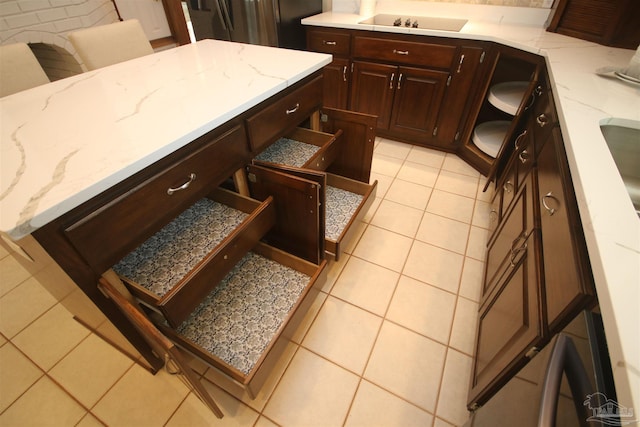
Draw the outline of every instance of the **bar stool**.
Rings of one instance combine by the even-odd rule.
[[[2,97],[50,82],[50,81],[32,51],[26,43],[17,43],[0,46],[0,97]]]
[[[79,30],[68,34],[69,39],[88,71],[93,70],[142,56],[155,53],[138,20],[131,19],[108,24]]]

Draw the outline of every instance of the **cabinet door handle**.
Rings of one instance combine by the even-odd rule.
[[[526,239],[526,232],[523,231],[512,243],[510,259],[510,265],[512,268],[516,266],[516,259],[519,253],[525,251],[527,248],[527,244],[526,240],[518,247],[516,249],[516,245],[522,238]]]
[[[527,150],[522,150],[518,155],[518,157],[523,165],[524,164],[529,160],[529,154]]]
[[[170,196],[179,191],[186,190],[196,178],[196,174],[194,173],[190,173],[189,178],[189,180],[183,184],[177,187],[167,189],[167,194]]]
[[[553,195],[551,191],[550,191],[542,197],[542,201],[543,207],[546,209],[550,216],[551,216],[555,214],[557,210],[556,209],[551,207],[547,204],[547,200],[549,199],[554,200],[559,204],[559,202],[557,198]]]
[[[404,51],[395,49],[394,48],[393,53],[400,55],[409,55],[409,51],[408,50]]]
[[[456,73],[460,73],[461,71],[462,66],[465,58],[465,56],[463,53],[460,58]]]
[[[400,73],[398,78],[397,89],[401,89],[401,83],[403,76],[403,75],[404,74]]]
[[[507,192],[508,193],[512,193],[514,189],[514,184],[510,181],[506,181],[504,185],[503,186],[503,190]]]
[[[392,73],[390,80],[389,89],[393,89],[393,84],[395,76],[395,73]]]
[[[548,119],[546,115],[545,114],[541,114],[537,117],[536,118],[536,122],[540,127],[544,127],[548,122]]]
[[[346,64],[343,68],[343,81],[346,82],[347,82],[347,68]]]
[[[294,113],[299,110],[300,104],[298,103],[296,103],[295,107],[291,108],[293,109],[288,109],[286,110],[286,114],[289,115]]]
[[[334,46],[338,44],[337,43],[336,41],[327,41],[323,40],[323,44],[326,45]]]
[[[524,138],[527,134],[527,130],[524,130],[516,139],[514,145],[514,146],[516,150],[520,150],[520,145],[519,147],[522,138]]]

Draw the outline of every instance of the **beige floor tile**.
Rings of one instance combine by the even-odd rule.
[[[430,187],[434,187],[440,170],[439,169],[417,163],[406,161],[402,166],[397,175],[397,178],[418,184]]]
[[[1,259],[9,255],[10,253],[9,249],[5,247],[6,242],[0,242],[0,259]]]
[[[466,408],[466,403],[467,393],[471,370],[472,361],[471,357],[462,354],[450,348],[447,354],[442,383],[436,414],[439,417],[455,425],[461,425],[465,423],[468,418],[469,414]]]
[[[377,188],[376,193],[377,195],[368,211],[366,213],[364,217],[363,216],[363,221],[368,224],[370,222],[374,215],[379,205],[382,200],[382,198],[379,194],[379,188]]]
[[[371,171],[376,173],[391,177],[395,177],[403,164],[403,160],[381,154],[374,154],[372,161]]]
[[[416,239],[435,246],[461,254],[465,253],[470,228],[469,224],[426,212],[423,217],[416,235]]]
[[[32,360],[44,370],[47,371],[87,336],[91,333],[83,326],[73,319],[70,313],[61,304],[57,304],[49,310],[12,339],[12,342]]]
[[[423,211],[418,209],[387,200],[383,200],[377,210],[375,215],[371,221],[371,224],[408,237],[414,237],[422,219]]]
[[[383,198],[394,180],[394,176],[390,176],[378,173],[372,170],[370,177],[370,184],[377,180],[376,198]]]
[[[343,367],[359,375],[363,372],[365,366],[381,324],[382,318],[336,298],[330,296],[325,302],[302,344],[305,347]]]
[[[443,170],[447,170],[449,171],[467,175],[474,177],[479,177],[480,175],[478,171],[477,171],[463,160],[454,154],[447,153],[444,160],[442,167]]]
[[[30,273],[13,258],[13,256],[4,256],[0,261],[0,296],[2,296],[30,277]]]
[[[366,230],[352,254],[366,260],[397,272],[401,272],[412,243],[412,239],[384,229],[370,225]]]
[[[379,143],[376,145],[375,150],[376,155],[384,155],[395,158],[403,160],[405,159],[411,150],[411,146],[407,144],[383,138],[381,138]]]
[[[223,391],[207,382],[204,382],[205,386],[224,415],[223,419],[218,419],[212,411],[205,405],[191,392],[187,397],[180,405],[165,425],[167,427],[206,427],[210,426],[231,427],[253,426],[260,415],[248,406],[229,395]]]
[[[396,286],[400,274],[390,270],[355,257],[351,257],[346,265],[341,275],[332,290],[333,295],[380,316],[384,316]]]
[[[456,301],[455,295],[403,275],[400,279],[389,308],[386,318],[403,326],[446,345],[448,343],[453,320]]]
[[[301,343],[305,335],[306,335],[314,320],[321,308],[328,294],[320,291],[316,291],[312,289],[307,297],[309,298],[313,298],[313,302],[304,315],[300,323],[292,334],[286,336],[292,341],[297,344]],[[299,316],[298,312],[295,316]]]
[[[375,345],[369,362],[365,371],[364,378],[381,387],[409,401],[430,412],[434,413],[445,357],[446,347],[407,329],[389,322],[385,321]]]
[[[320,284],[320,290],[326,293],[330,293],[336,282],[340,276],[347,263],[350,258],[350,254],[346,254],[340,257],[338,261],[332,259],[328,259],[327,265],[325,269],[326,278],[324,282]]]
[[[164,425],[169,419],[175,410],[188,394],[189,390],[177,376],[173,376],[162,370],[153,375],[135,363],[130,370],[126,373],[92,409],[92,413],[109,425],[118,426],[143,426]]]
[[[488,229],[472,226],[470,231],[466,254],[468,258],[469,257],[482,261],[484,261],[486,256],[486,245],[488,238]]]
[[[104,395],[133,364],[132,360],[95,335],[91,334],[50,370],[50,375],[72,395],[84,405],[90,408]]]
[[[473,258],[465,257],[461,280],[460,283],[459,295],[476,302],[480,301],[482,289],[482,281],[484,270],[484,263]]]
[[[418,241],[415,241],[407,258],[406,264],[402,273],[408,276],[456,294],[458,291],[464,257],[462,255]]]
[[[395,427],[418,427],[431,426],[433,419],[432,415],[386,391],[374,385],[367,381],[362,381],[360,385],[344,427],[372,427],[376,426]]]
[[[80,421],[87,411],[47,377],[43,376],[24,394],[4,412],[0,416],[0,426],[72,426]]]
[[[0,413],[16,400],[19,396],[35,383],[44,373],[17,349],[10,343],[8,343],[0,347],[0,385],[1,389],[0,396]]]
[[[485,192],[484,188],[486,184],[486,177],[480,176],[477,193],[476,194],[476,199],[480,201],[485,201],[483,202],[491,203],[491,201],[495,192],[493,185],[489,186]]]
[[[449,346],[454,348],[459,351],[468,355],[472,355],[474,349],[478,311],[478,303],[472,301],[465,298],[459,297],[457,300],[455,313]]]
[[[8,341],[6,337],[0,333],[0,346],[4,345]]]
[[[477,176],[475,177],[445,170],[442,170],[439,175],[435,185],[436,189],[450,192],[474,199],[477,191],[478,180]]]
[[[434,421],[433,427],[457,427],[441,419],[436,417],[436,418]]]
[[[282,426],[319,426],[323,427],[342,426],[355,393],[358,382],[357,376],[318,356],[303,348],[299,348],[263,413],[270,419]]]
[[[105,425],[99,420],[91,414],[89,413],[88,412],[76,426],[77,427],[104,427]]]
[[[46,311],[56,304],[56,300],[32,277],[30,277],[4,295],[0,299],[0,331],[6,336],[10,338],[14,336]]]
[[[487,202],[477,200],[474,209],[472,220],[472,224],[479,227],[484,228],[488,228],[490,220],[489,216],[490,212],[490,204]]]
[[[435,214],[467,223],[471,223],[475,201],[474,199],[443,191],[434,189],[430,198],[426,211]]]
[[[255,427],[278,427],[278,425],[271,421],[267,418],[263,416],[261,416],[258,420],[254,426]]]
[[[391,185],[385,196],[385,199],[421,210],[425,210],[433,188],[422,185],[406,181],[399,179],[395,179]]]
[[[423,165],[432,167],[440,169],[443,163],[446,156],[446,153],[424,147],[416,146],[412,146],[409,155],[407,156],[407,160],[414,163],[418,163]]]

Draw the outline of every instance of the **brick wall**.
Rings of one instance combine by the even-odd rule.
[[[67,35],[71,31],[83,28],[115,22],[119,19],[112,0],[0,0],[0,44],[9,44],[19,42],[28,43],[32,49],[51,80],[56,80],[82,72],[82,67],[74,49],[68,40]]]

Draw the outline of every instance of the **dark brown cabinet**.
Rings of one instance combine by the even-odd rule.
[[[307,29],[307,46],[309,50],[325,53],[333,55],[333,59],[331,63],[324,68],[323,75],[323,105],[330,108],[347,109],[351,74],[350,46],[351,40],[350,32],[346,30],[326,28],[318,29]]]

